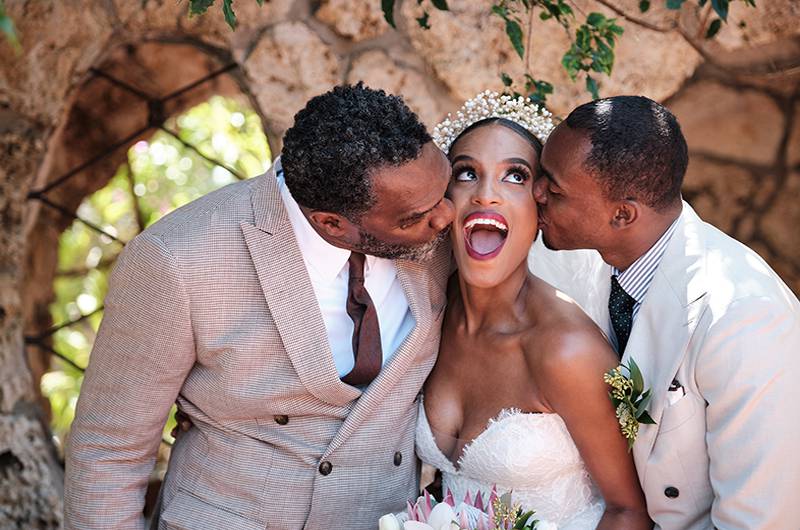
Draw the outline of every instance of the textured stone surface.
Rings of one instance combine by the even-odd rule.
[[[678,118],[691,149],[721,156],[729,156],[734,159],[768,164],[775,160],[784,126],[784,116],[771,98],[762,93],[749,90],[739,90],[710,81],[702,81],[691,86],[670,103],[670,108]]]
[[[440,118],[439,111],[433,98],[427,87],[427,82],[424,75],[412,69],[404,68],[393,61],[385,52],[378,50],[363,53],[353,61],[348,77],[348,82],[355,82],[362,80],[370,87],[383,89],[390,93],[402,94],[405,101],[420,117],[426,124],[435,124]]]
[[[795,263],[800,263],[800,209],[797,202],[800,198],[800,172],[794,172],[789,174],[780,194],[776,198],[774,203],[764,215],[762,227],[765,235],[769,242],[783,254]],[[794,229],[785,229],[788,227],[794,227]]]
[[[723,49],[730,50],[767,44],[790,37],[800,35],[800,3],[795,0],[769,0],[756,3],[757,9],[750,8],[742,2],[731,2],[729,16],[729,23],[723,27],[718,35],[717,40]]]
[[[419,29],[413,19],[420,11],[414,2],[406,2],[402,15],[413,45],[455,95],[465,100],[488,88],[502,89],[498,74],[503,71],[520,80],[525,66],[510,45],[501,18],[489,16],[483,2],[450,1],[452,13],[431,12],[432,31]],[[625,31],[616,50],[617,62],[611,78],[599,77],[602,95],[625,93],[644,94],[660,101],[676,92],[701,61],[700,56],[676,33],[661,33],[648,30],[631,23],[622,22]],[[577,105],[590,99],[582,78],[576,83],[571,82],[559,61],[569,46],[569,40],[562,27],[552,21],[542,22],[533,12],[531,70],[534,77],[549,80],[557,87],[556,93],[548,102],[555,114],[565,114]],[[598,11],[612,17],[614,13],[588,0],[576,1],[577,7],[584,12]],[[655,12],[649,22],[663,24],[669,13]]]
[[[8,101],[16,111],[31,116],[44,123],[55,122],[63,111],[71,89],[76,82],[76,78],[98,60],[107,48],[113,26],[111,18],[103,8],[76,9],[72,2],[7,2],[10,17],[15,21],[22,48],[20,55],[13,53],[4,41],[0,45],[0,100]]]
[[[684,193],[690,197],[695,197],[691,201],[696,210],[701,213],[704,219],[730,234],[735,227],[737,220],[745,214],[748,206],[747,200],[753,195],[755,184],[749,171],[731,163],[715,163],[700,157],[694,157],[690,161],[684,183]]]
[[[246,72],[248,80],[263,113],[269,120],[269,126],[280,135],[292,124],[294,114],[303,107],[308,99],[325,91],[340,81],[340,68],[338,60],[324,42],[303,23],[290,22],[280,24],[271,29],[260,41],[243,66]]]
[[[383,17],[380,2],[359,0],[323,0],[316,14],[317,19],[332,27],[339,35],[357,42],[372,38],[382,34],[390,28]]]

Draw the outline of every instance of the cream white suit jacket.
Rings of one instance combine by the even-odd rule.
[[[651,518],[663,529],[800,529],[800,355],[800,303],[778,276],[755,252],[701,220],[687,203],[631,331],[623,362],[633,358],[643,371],[646,387],[652,389],[653,398],[648,409],[657,425],[642,425],[633,452]],[[607,305],[610,286],[610,268],[595,251],[551,252],[538,241],[530,255],[530,269],[577,300],[607,333],[610,328]]]
[[[341,382],[328,343],[325,324],[272,171],[214,192],[166,216],[128,244],[113,273],[104,316],[85,377],[67,449],[65,501],[66,528],[142,529],[144,495],[169,410],[176,398],[195,426],[179,437],[173,449],[162,492],[162,509],[155,522],[159,529],[246,530],[374,529],[381,514],[399,510],[418,492],[418,465],[413,451],[418,393],[437,356],[450,254],[446,248],[429,264],[396,261],[397,274],[416,324],[370,386],[364,391]]]

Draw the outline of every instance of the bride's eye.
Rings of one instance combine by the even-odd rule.
[[[528,172],[526,168],[521,167],[517,168],[510,168],[508,172],[505,177],[503,177],[502,181],[517,184],[523,184],[530,178],[530,174]]]
[[[454,181],[459,182],[466,182],[473,181],[477,180],[477,176],[475,172],[472,168],[462,168],[454,170]]]

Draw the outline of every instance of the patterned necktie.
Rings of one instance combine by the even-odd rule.
[[[380,372],[382,364],[382,351],[379,324],[375,307],[364,285],[364,273],[365,255],[360,253],[352,252],[349,259],[349,273],[348,296],[346,306],[347,312],[354,324],[352,343],[355,360],[355,364],[351,372],[343,377],[341,381],[354,386],[368,385]]]
[[[628,341],[632,326],[633,316],[633,309],[637,301],[627,293],[621,286],[616,276],[611,276],[611,290],[608,303],[610,319],[617,338],[617,350],[620,358],[624,352]]]

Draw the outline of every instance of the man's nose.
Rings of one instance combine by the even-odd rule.
[[[453,222],[455,211],[454,206],[450,199],[445,197],[436,208],[430,218],[430,227],[436,231],[439,232],[445,229]]]

